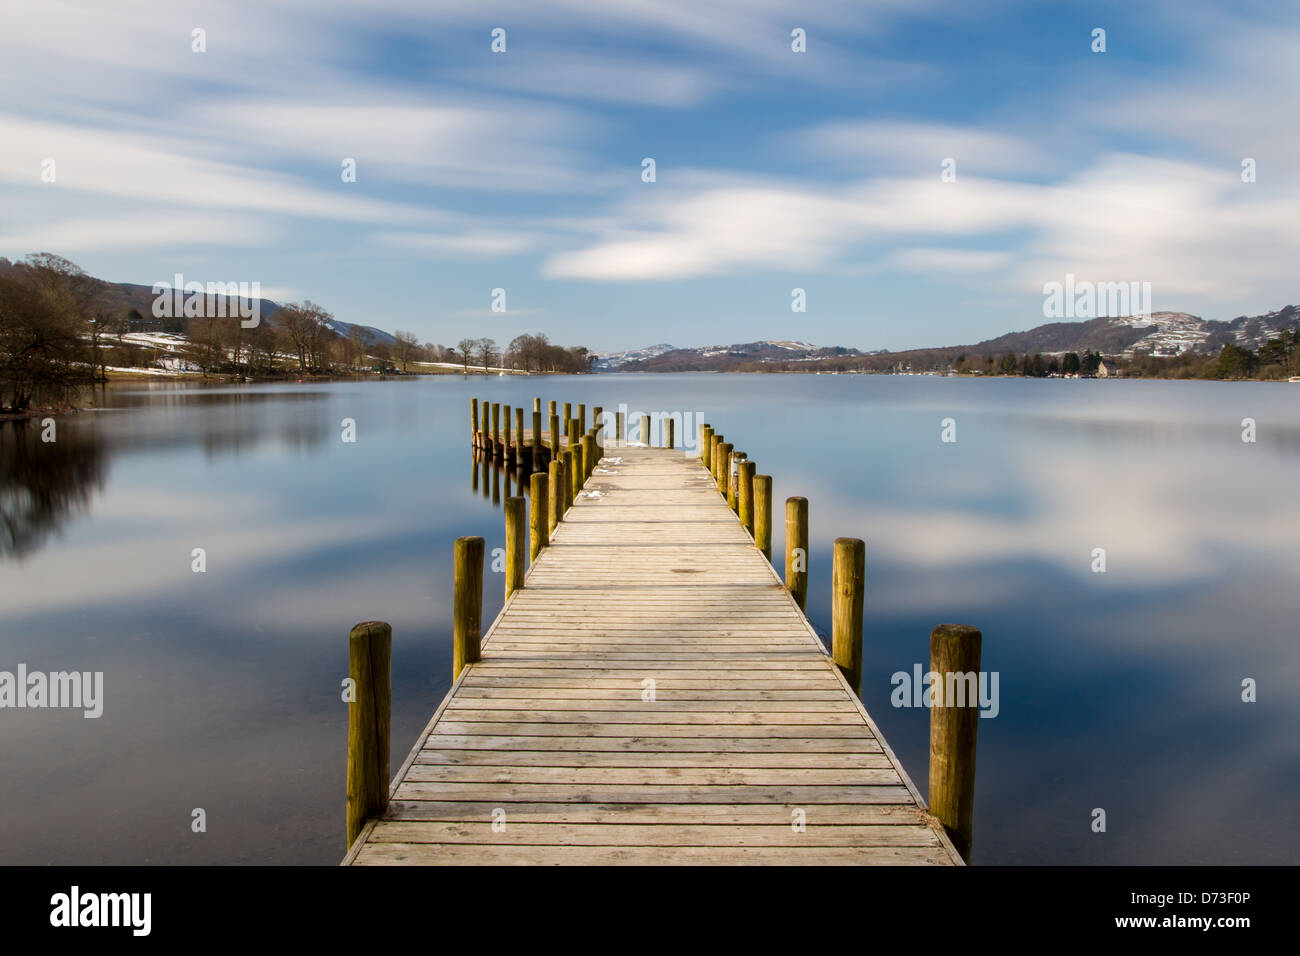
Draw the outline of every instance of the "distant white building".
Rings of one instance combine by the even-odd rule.
[[[1120,377],[1120,370],[1117,361],[1113,359],[1109,360],[1102,359],[1099,363],[1096,374],[1098,378],[1116,377]]]

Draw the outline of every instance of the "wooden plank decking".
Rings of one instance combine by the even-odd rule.
[[[717,491],[698,459],[674,450],[614,447],[484,638],[481,661],[465,668],[394,779],[387,811],[365,827],[343,862],[360,865],[463,864],[961,864],[959,857],[793,600]]]

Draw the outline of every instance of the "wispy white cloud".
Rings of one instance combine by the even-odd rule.
[[[959,175],[987,176],[1010,171],[1041,170],[1047,161],[1044,150],[1033,141],[1011,133],[995,131],[970,125],[870,120],[829,122],[812,128],[798,138],[800,147],[832,157],[857,163],[869,159],[892,172],[905,172],[912,175],[937,177],[943,160],[955,159],[954,171]]]

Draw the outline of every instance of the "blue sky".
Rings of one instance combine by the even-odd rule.
[[[9,0],[0,13],[0,256],[53,250],[113,281],[257,281],[277,301],[313,299],[343,320],[411,331],[433,343],[544,330],[556,341],[602,349],[792,338],[871,349],[966,343],[1043,323],[1043,285],[1049,281],[1151,282],[1154,307],[1218,318],[1269,311],[1300,299],[1293,278],[1300,251],[1300,143],[1293,105],[1300,100],[1300,8],[1287,2],[1044,3],[917,0],[799,3],[782,0],[565,0],[553,3],[293,0],[275,4],[148,0],[120,3]],[[790,311],[793,288],[806,289],[807,312]],[[490,312],[492,289],[506,289],[506,312]],[[655,158],[657,181],[642,183],[642,158]],[[357,182],[341,181],[343,158],[356,159]],[[506,30],[506,52],[491,52],[491,30]],[[792,29],[806,30],[807,52],[791,51]],[[1255,160],[1257,181],[1242,183],[1243,159]],[[206,53],[191,50],[194,29],[206,30]],[[1092,52],[1094,28],[1106,30],[1106,52]],[[956,160],[956,181],[940,181],[946,158]],[[54,159],[55,181],[42,181],[43,161]]]

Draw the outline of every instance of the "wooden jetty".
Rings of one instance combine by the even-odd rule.
[[[961,864],[969,848],[969,797],[960,792],[950,821],[934,817],[864,708],[854,687],[854,657],[860,662],[861,568],[857,573],[857,650],[829,655],[800,607],[802,596],[785,587],[756,540],[752,489],[734,497],[750,503],[748,524],[729,506],[713,449],[700,454],[622,442],[621,426],[528,568],[522,570],[523,502],[507,508],[508,598],[480,643],[474,589],[482,584],[482,538],[458,541],[456,680],[392,781],[387,778],[387,625],[359,625],[353,632],[353,672],[360,682],[350,729],[348,865],[479,864]],[[969,725],[969,773],[973,782],[972,710],[938,735],[941,752]],[[852,572],[841,573],[837,541],[837,643],[842,589],[852,624]],[[546,507],[545,475],[533,475],[531,510]],[[963,767],[964,755],[939,754]]]

